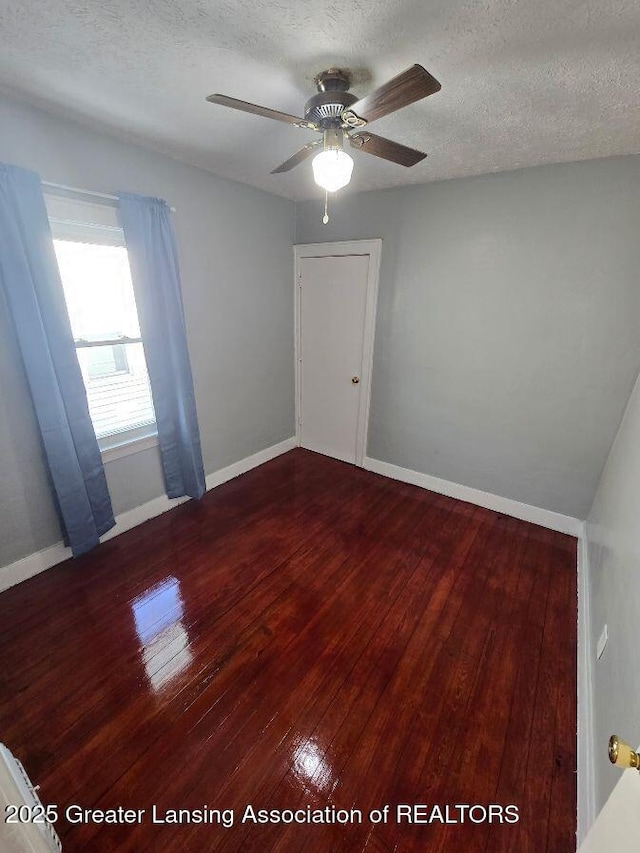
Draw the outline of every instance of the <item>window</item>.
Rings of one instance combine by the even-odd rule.
[[[101,450],[107,450],[156,434],[155,418],[123,231],[118,226],[116,207],[54,196],[46,199],[53,239],[79,362],[87,393],[90,413]]]

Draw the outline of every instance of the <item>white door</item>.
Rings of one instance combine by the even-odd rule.
[[[300,432],[301,446],[347,462],[356,463],[364,452],[358,443],[362,441],[363,396],[362,383],[370,255],[350,255],[319,257],[302,257],[300,261],[300,341],[299,346],[300,368]]]
[[[636,769],[622,771],[622,776],[598,816],[579,849],[579,853],[637,853],[640,848],[640,774]]]

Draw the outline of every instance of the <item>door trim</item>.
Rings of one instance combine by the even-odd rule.
[[[296,440],[299,447],[301,443],[301,376],[300,363],[301,303],[300,298],[301,260],[307,258],[336,257],[354,255],[369,255],[369,260],[365,311],[360,406],[358,416],[356,447],[356,465],[363,468],[366,455],[370,408],[373,354],[382,239],[363,240],[294,245],[294,312],[295,412]]]

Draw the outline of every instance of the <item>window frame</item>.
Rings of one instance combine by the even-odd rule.
[[[53,240],[80,242],[97,245],[117,246],[126,249],[124,235],[117,218],[117,208],[115,202],[74,198],[72,194],[64,193],[60,194],[47,191],[44,196]],[[158,445],[157,422],[154,416],[154,421],[140,426],[113,432],[97,439],[103,462],[107,462],[149,449]],[[122,336],[89,339],[83,338],[74,339],[75,350],[101,346],[112,346],[141,343],[144,348],[143,337]],[[86,219],[77,214],[86,209]]]

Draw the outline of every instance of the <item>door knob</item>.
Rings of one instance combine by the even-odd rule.
[[[351,380],[352,384],[356,385],[357,384],[360,382],[360,377],[356,375],[354,376],[353,376]]]
[[[640,770],[640,756],[625,742],[615,735],[611,735],[609,742],[608,749],[609,758],[612,764],[623,769],[634,768]]]

